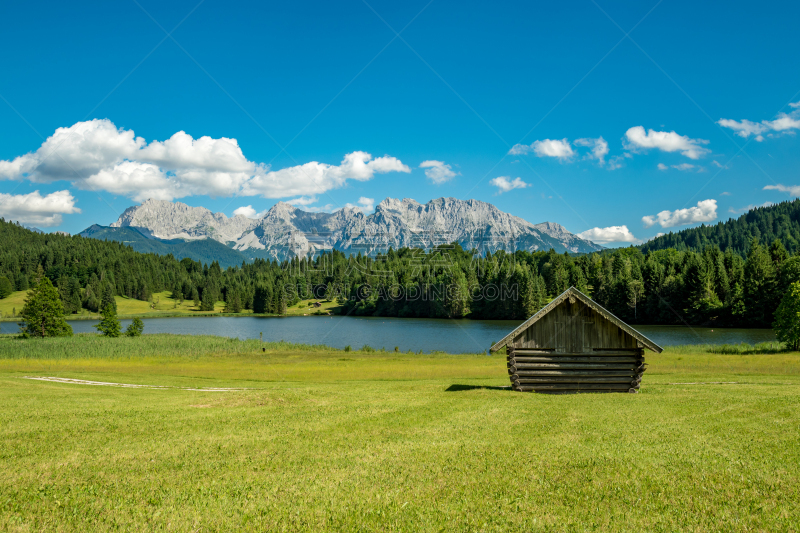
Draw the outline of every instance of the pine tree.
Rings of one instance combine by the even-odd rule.
[[[267,285],[263,283],[259,283],[255,289],[253,300],[253,312],[257,314],[269,313],[272,298],[271,291]]]
[[[241,298],[238,290],[234,287],[230,287],[226,292],[226,304],[223,312],[230,313],[237,313],[241,312],[242,308]]]
[[[789,289],[783,297],[779,306],[775,314],[775,320],[773,327],[779,340],[785,343],[789,349],[795,351],[800,350],[800,282],[795,282],[790,285]]]
[[[174,300],[178,301],[182,301],[184,297],[181,287],[180,283],[176,282],[176,283],[171,293],[171,298]]]
[[[101,312],[102,319],[99,324],[95,325],[94,327],[99,330],[103,336],[112,337],[117,337],[121,336],[121,324],[117,317],[116,311],[111,305],[106,305]]]
[[[133,337],[137,337],[142,335],[144,328],[144,323],[139,317],[135,317],[132,322],[128,327],[125,332],[126,336]]]
[[[8,278],[4,276],[0,276],[0,299],[6,298],[12,293],[14,288]]]
[[[102,292],[99,304],[101,311],[107,307],[111,307],[116,315],[117,310],[117,306],[116,301],[114,297],[115,291],[111,283],[107,282],[103,286]]]
[[[460,269],[458,269],[451,277],[450,282],[447,287],[446,300],[446,312],[448,317],[453,318],[461,318],[470,313],[469,302],[469,292],[465,275]]]
[[[214,311],[215,307],[215,301],[210,288],[206,287],[203,291],[200,307],[200,311]]]
[[[73,332],[71,326],[64,320],[64,309],[57,290],[47,277],[41,277],[40,281],[28,294],[21,315],[23,321],[20,325],[23,335],[38,337],[71,336]]]
[[[747,316],[751,326],[768,326],[772,321],[772,315],[776,306],[772,305],[775,298],[774,288],[775,274],[774,266],[768,251],[754,240],[747,258],[744,269],[744,301],[747,312]]]

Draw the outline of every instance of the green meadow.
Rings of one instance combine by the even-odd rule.
[[[215,303],[214,311],[202,311],[190,300],[179,301],[172,298],[170,291],[153,294],[153,302],[148,302],[122,296],[115,296],[119,318],[145,317],[149,318],[224,315],[225,302],[221,301]],[[336,302],[319,299],[315,300],[302,300],[295,304],[287,307],[286,315],[293,316],[302,316],[336,314],[340,306]],[[0,321],[17,321],[26,299],[28,291],[16,291],[0,301]],[[67,319],[100,319],[99,313],[94,313],[82,308],[79,314],[68,315]],[[239,316],[252,315],[252,310],[245,310],[237,314],[226,314],[230,316]],[[318,303],[320,307],[314,307],[314,303]],[[7,327],[2,331],[9,331]]]
[[[66,339],[22,340],[0,335],[0,531],[164,530],[344,531],[796,531],[800,522],[800,353],[710,353],[707,346],[678,347],[646,356],[649,365],[639,394],[537,395],[509,391],[504,356],[394,353],[354,347],[349,351],[293,344],[167,335],[112,339],[81,335]],[[30,380],[37,376],[156,386],[161,388],[128,388]]]

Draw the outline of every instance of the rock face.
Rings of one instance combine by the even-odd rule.
[[[464,201],[451,198],[440,198],[423,205],[411,199],[387,199],[378,204],[373,214],[366,216],[356,208],[345,208],[333,213],[310,213],[283,202],[274,205],[261,219],[250,219],[240,215],[230,218],[203,208],[196,208],[177,202],[150,200],[126,210],[112,227],[134,227],[157,239],[195,239],[210,238],[226,244],[250,257],[282,259],[296,255],[303,256],[334,249],[349,253],[375,254],[402,247],[426,248],[457,242],[465,249],[476,249],[483,254],[487,251],[546,250],[552,248],[559,252],[589,252],[601,250],[600,246],[575,236],[557,223],[547,222],[534,225],[518,217],[505,213],[488,203],[475,200]]]

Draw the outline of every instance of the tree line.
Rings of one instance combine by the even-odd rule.
[[[312,298],[338,300],[343,314],[380,316],[505,319],[525,319],[570,286],[576,287],[625,321],[632,323],[770,327],[781,298],[792,282],[800,281],[800,255],[793,255],[778,239],[766,245],[753,237],[744,252],[711,244],[700,250],[624,248],[579,256],[541,251],[481,253],[452,244],[427,250],[404,248],[373,257],[366,255],[347,255],[338,251],[280,262],[262,259],[223,270],[216,261],[208,265],[186,258],[138,253],[123,244],[80,237],[37,233],[0,219],[0,292],[27,290],[40,270],[58,292],[65,314],[77,313],[82,308],[97,312],[110,305],[116,310],[115,295],[150,301],[153,294],[168,291],[177,300],[192,300],[201,310],[213,310],[215,302],[225,301],[225,312],[236,313],[245,310],[267,314],[282,314],[299,300]]]

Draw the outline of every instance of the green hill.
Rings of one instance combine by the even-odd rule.
[[[189,258],[207,264],[217,261],[222,268],[240,265],[248,260],[244,255],[215,240],[210,239],[194,240],[172,239],[156,239],[146,236],[135,228],[127,227],[118,228],[94,225],[80,233],[81,237],[118,242],[128,245],[137,252],[164,255],[172,254],[177,259]]]
[[[769,244],[776,240],[780,241],[789,252],[793,254],[800,250],[800,198],[770,206],[756,208],[737,218],[709,226],[703,225],[699,227],[672,232],[647,242],[639,247],[644,252],[673,248],[679,251],[693,250],[700,251],[711,245],[716,245],[724,252],[730,250],[741,255],[746,254],[749,250],[752,239],[756,238],[763,244]]]

